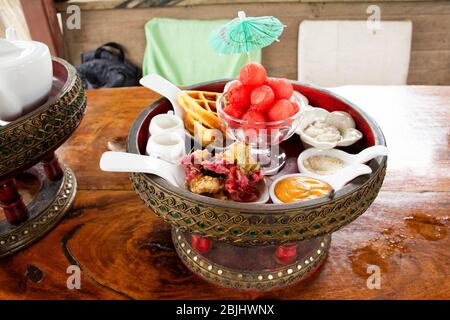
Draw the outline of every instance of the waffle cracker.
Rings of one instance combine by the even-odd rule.
[[[216,131],[217,129],[221,131],[224,138],[225,136],[225,131],[217,115],[216,102],[220,94],[215,92],[197,91],[182,91],[177,95],[178,102],[185,112],[184,120],[186,129],[194,136],[195,132],[197,135],[197,139],[201,140],[203,145],[207,145],[213,142],[217,136]]]

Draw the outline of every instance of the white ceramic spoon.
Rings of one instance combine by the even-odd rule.
[[[302,152],[299,156],[297,160],[298,168],[300,172],[304,173],[308,173],[315,174],[304,166],[304,161],[309,158],[313,156],[326,156],[338,158],[344,162],[344,166],[360,163],[364,163],[378,156],[387,156],[389,152],[387,147],[382,145],[377,145],[375,146],[369,147],[357,154],[350,154],[344,151],[337,149],[333,149],[323,150],[315,148],[309,148]]]
[[[184,180],[185,176],[183,168],[181,165],[176,165],[154,157],[123,152],[110,152],[104,152],[100,160],[100,167],[102,171],[117,172],[139,172],[153,174],[158,176],[164,179],[173,185],[179,187],[184,187]]]
[[[357,177],[361,175],[368,174],[372,173],[372,169],[368,166],[363,164],[351,164],[334,174],[330,175],[321,175],[310,173],[297,173],[285,175],[280,177],[273,181],[269,189],[270,197],[274,203],[278,204],[285,203],[278,199],[275,193],[275,187],[278,182],[283,179],[290,177],[308,177],[317,179],[327,183],[331,186],[334,191],[338,190]]]
[[[156,74],[150,74],[141,78],[139,82],[141,85],[161,95],[169,100],[173,106],[175,115],[181,118],[184,116],[184,111],[182,107],[178,104],[177,95],[181,90],[177,86],[173,84],[169,81],[162,77]]]
[[[185,182],[185,175],[183,167],[180,165],[176,165],[154,157],[129,153],[123,152],[113,152],[109,151],[102,154],[100,161],[100,166],[101,170],[111,172],[139,172],[153,174],[163,178],[174,186],[184,188]],[[265,178],[256,185],[260,195],[256,201],[247,203],[262,204],[267,202],[270,198],[268,185]]]

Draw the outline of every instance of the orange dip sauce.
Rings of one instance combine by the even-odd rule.
[[[280,180],[276,185],[274,191],[278,199],[285,203],[309,200],[319,198],[327,195],[331,193],[332,189],[330,185],[322,181],[313,178],[298,176],[290,177]]]

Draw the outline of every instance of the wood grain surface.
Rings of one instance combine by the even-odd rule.
[[[357,104],[373,116],[384,131],[390,151],[386,180],[378,197],[368,211],[355,221],[334,234],[329,257],[320,271],[305,282],[285,289],[262,293],[241,292],[217,287],[202,280],[187,270],[176,255],[170,239],[170,227],[154,216],[144,205],[132,189],[127,174],[101,172],[98,166],[100,155],[109,149],[120,150],[124,145],[128,130],[136,116],[158,96],[142,88],[107,89],[88,92],[88,107],[86,116],[78,130],[58,152],[58,157],[75,171],[79,185],[78,194],[73,207],[63,222],[35,245],[13,256],[0,261],[0,299],[236,299],[411,299],[450,298],[450,254],[449,250],[450,172],[449,153],[450,87],[372,87],[350,86],[334,90]],[[66,268],[75,263],[82,269],[81,290],[69,290],[66,285],[67,275]],[[368,290],[366,268],[369,263],[380,266],[382,278],[381,289]],[[27,195],[36,188],[26,187]]]

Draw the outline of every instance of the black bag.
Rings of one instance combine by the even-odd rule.
[[[140,70],[135,66],[125,60],[124,51],[121,45],[113,42],[109,42],[96,49],[95,51],[85,52],[81,54],[81,59],[82,63],[76,67],[85,88],[87,89],[108,88],[117,87],[136,86],[140,77]]]

